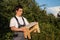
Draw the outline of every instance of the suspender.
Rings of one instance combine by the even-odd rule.
[[[26,25],[23,17],[22,17],[24,24],[25,25]]]
[[[24,23],[24,25],[21,25],[18,20],[16,16],[15,17],[15,18],[18,24],[18,28],[22,27],[20,26],[25,26],[25,22],[23,16],[22,19]]]

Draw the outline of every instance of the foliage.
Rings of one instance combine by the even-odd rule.
[[[15,13],[13,10],[15,6],[21,4],[24,8],[23,7],[24,11],[23,16],[27,18],[29,22],[35,21],[39,22],[39,24],[41,32],[40,34],[36,33],[37,34],[33,33],[30,35],[32,35],[32,39],[30,40],[60,40],[60,24],[59,26],[60,22],[60,18],[56,18],[53,14],[48,14],[47,16],[46,10],[42,10],[39,6],[39,4],[38,6],[35,0],[13,0],[15,1],[11,0],[0,0],[0,40],[11,40],[12,38],[13,33],[12,32],[9,27],[9,23],[11,18],[12,17],[16,14]]]

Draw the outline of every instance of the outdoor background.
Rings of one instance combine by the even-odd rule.
[[[32,39],[30,40],[60,40],[60,18],[58,17],[56,17],[52,14],[54,13],[51,13],[47,12],[46,7],[46,5],[45,4],[41,6],[42,5],[38,5],[38,4],[39,3],[34,0],[0,0],[0,40],[11,40],[12,38],[13,33],[10,29],[9,27],[9,23],[11,18],[12,17],[16,14],[15,13],[13,10],[15,6],[21,4],[24,8],[23,7],[24,11],[23,16],[26,17],[29,22],[37,21],[39,24],[40,29],[41,33],[37,34],[39,33],[32,33],[31,36],[32,34]],[[40,7],[45,6],[42,8]]]

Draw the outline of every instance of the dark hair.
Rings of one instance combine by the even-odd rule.
[[[14,10],[16,11],[17,10],[20,8],[23,9],[22,5],[17,5]]]

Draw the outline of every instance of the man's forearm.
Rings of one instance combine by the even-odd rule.
[[[11,27],[11,30],[14,31],[22,31],[22,29],[21,28]]]

